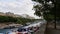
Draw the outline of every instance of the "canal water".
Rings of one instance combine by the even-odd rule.
[[[14,28],[12,29],[0,29],[0,34],[6,34],[6,32],[12,32],[12,30],[17,30],[19,28]],[[42,20],[41,22],[40,20],[41,23],[45,23],[46,22]],[[38,21],[36,21],[38,22],[40,22]]]
[[[13,30],[17,30],[19,28],[13,28],[15,29],[0,29],[0,34],[2,34],[11,33],[12,31]]]

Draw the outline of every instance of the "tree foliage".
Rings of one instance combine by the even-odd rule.
[[[57,18],[60,18],[60,16],[58,14],[60,14],[59,10],[60,11],[59,9],[59,6],[60,6],[58,2],[56,2],[56,0],[33,0],[33,1],[38,2],[41,4],[42,6],[39,7],[39,6],[37,7],[37,5],[40,5],[38,4],[34,6],[35,13],[37,16],[41,16],[40,14],[42,14],[40,12],[43,12],[43,15],[45,19],[48,20],[48,19],[51,20],[51,19],[55,19],[55,17],[58,17],[56,18],[57,19]],[[39,9],[39,10],[36,10]],[[56,3],[58,3],[56,4]],[[58,10],[56,11],[56,10]],[[40,13],[40,14],[39,13]],[[38,15],[37,15],[38,14]]]
[[[0,16],[0,22],[16,22],[17,20],[18,19],[8,16]]]
[[[36,20],[35,19],[31,19],[19,17],[15,17],[5,16],[0,16],[0,23],[9,23],[9,22],[13,23],[24,24],[28,22],[32,22]]]

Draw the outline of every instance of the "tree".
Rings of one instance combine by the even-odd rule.
[[[48,23],[48,22],[54,20],[55,28],[56,30],[56,19],[60,19],[60,16],[57,14],[60,14],[59,10],[60,12],[59,5],[60,7],[59,3],[60,5],[59,0],[57,0],[57,3],[56,0],[32,0],[39,3],[43,6],[41,6],[38,4],[34,6],[35,13],[34,14],[38,16],[39,16],[43,15],[44,19],[46,19],[47,20],[47,25]],[[43,14],[40,13],[43,12]],[[57,13],[56,11],[57,9]],[[57,8],[57,6],[58,6],[58,7]]]

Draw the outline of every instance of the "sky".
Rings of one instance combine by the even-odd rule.
[[[0,12],[5,12],[3,13],[7,12],[11,12],[17,14],[21,14],[19,15],[23,14],[27,14],[36,18],[40,18],[39,17],[34,15],[34,12],[36,11],[32,10],[33,6],[33,2],[30,0],[0,0]]]

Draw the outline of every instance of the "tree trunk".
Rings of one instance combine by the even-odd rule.
[[[45,32],[44,33],[46,34],[48,29],[48,21],[46,24]]]
[[[55,16],[54,25],[54,29],[56,29],[56,13]]]
[[[55,16],[55,30],[56,28],[56,0],[54,0],[54,4]]]
[[[56,21],[54,27],[56,30]]]

